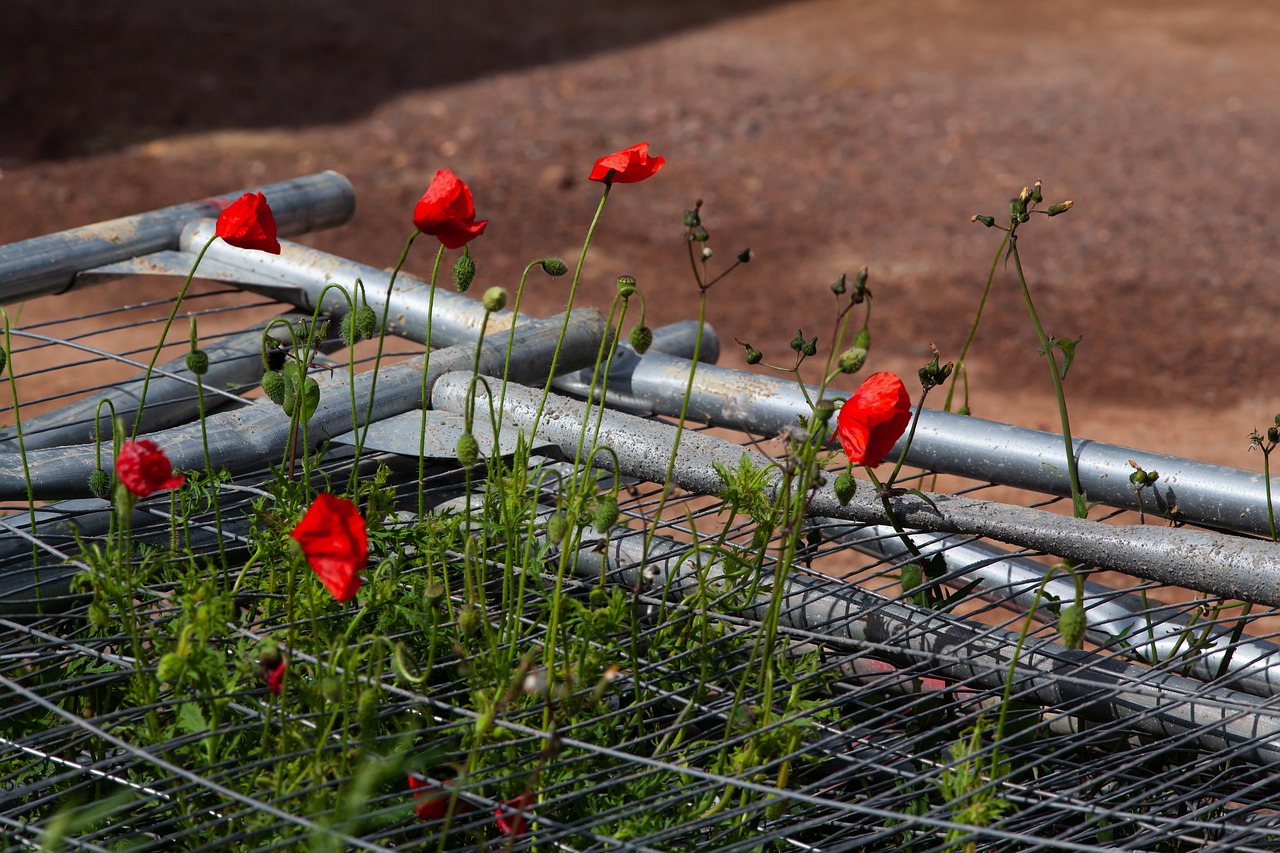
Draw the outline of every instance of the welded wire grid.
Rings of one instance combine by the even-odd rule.
[[[724,530],[725,505],[711,497],[677,494],[656,529],[667,561],[657,574],[619,556],[635,553],[660,499],[658,484],[629,481],[605,552],[615,555],[606,573],[629,597],[637,628],[623,643],[636,650],[641,665],[616,669],[611,681],[574,684],[572,694],[511,708],[487,721],[504,735],[474,756],[459,751],[460,730],[480,724],[462,651],[442,647],[420,684],[388,670],[352,674],[378,691],[377,718],[396,723],[369,738],[356,718],[292,714],[272,704],[263,686],[223,696],[223,716],[212,732],[189,691],[163,694],[155,705],[124,703],[135,662],[126,636],[89,628],[84,597],[65,602],[62,614],[0,619],[0,821],[5,850],[30,849],[56,836],[67,849],[220,850],[333,849],[789,850],[1273,850],[1278,848],[1276,698],[1233,677],[1233,648],[1254,667],[1265,665],[1275,613],[1095,570],[1149,632],[1148,640],[1093,625],[1083,652],[1058,647],[1053,621],[1062,602],[1045,598],[1024,647],[1012,654],[1026,617],[1025,587],[972,586],[970,569],[1006,558],[1048,566],[1054,558],[1007,549],[976,560],[962,549],[974,539],[957,535],[938,542],[938,554],[957,555],[905,595],[899,581],[908,562],[896,532],[816,518],[794,572],[810,603],[857,594],[828,624],[800,613],[801,597],[784,597],[771,714],[758,678],[761,632],[748,592],[772,592],[773,541],[762,578],[730,577],[692,606],[672,595],[674,572],[709,569],[705,542]],[[31,566],[34,553],[49,572],[74,570],[82,544],[56,522],[74,519],[100,531],[105,504],[82,500],[46,506],[32,537],[25,503],[7,505],[0,573]],[[199,559],[225,550],[243,556],[252,504],[278,459],[221,487],[221,528],[208,508],[193,514],[184,535]],[[332,755],[346,774],[278,783],[271,769],[291,757],[271,754],[252,765],[223,757],[219,745],[267,736],[281,725],[310,730],[309,751]],[[36,376],[21,378],[28,351],[61,339],[57,323],[15,339],[13,359],[24,387],[64,388],[43,396],[44,409],[104,387],[96,358],[43,360]],[[417,778],[458,798],[450,818],[419,820],[403,775],[383,775],[379,758],[427,755]],[[278,622],[229,625],[217,645],[229,668],[246,667],[260,638],[288,627]],[[547,626],[537,618],[554,575],[531,565],[519,655],[542,644]],[[388,464],[404,523],[415,522],[417,461],[376,453],[365,464]],[[168,496],[145,501],[133,525],[137,540],[163,543],[172,536]],[[145,619],[163,627],[181,608],[172,587],[153,584],[137,590],[135,606]],[[433,465],[424,484],[430,503],[457,506],[464,479],[452,465]],[[141,748],[131,737],[155,714],[186,721],[173,739]],[[724,553],[759,553],[755,522],[738,517],[726,532]],[[590,570],[563,579],[563,591],[590,619]],[[645,653],[681,631],[700,637],[695,652],[673,657]],[[548,732],[548,702],[585,705],[595,711]],[[385,638],[422,661],[423,632],[403,631]],[[494,552],[485,587],[488,601],[502,600],[501,554]],[[187,304],[196,313],[226,312],[225,289]],[[974,658],[957,637],[1007,650],[1005,658]],[[323,474],[341,483],[350,457],[335,451],[324,463]],[[400,559],[400,579],[428,571],[431,557]],[[127,357],[143,362],[155,327],[143,327]],[[469,760],[484,771],[451,791],[456,766]],[[1186,628],[1180,643],[1156,645],[1155,633],[1171,624]],[[944,612],[918,604],[930,589],[952,597]],[[464,593],[454,586],[439,612],[460,613]],[[523,824],[515,835],[494,833],[495,814]],[[512,807],[510,793],[531,788],[537,796]],[[294,668],[326,665],[295,651]],[[121,311],[118,328],[133,328],[137,312]],[[1212,636],[1218,638],[1213,666],[1202,665]],[[357,776],[369,780],[358,799],[349,793]],[[599,735],[605,730],[624,734],[609,745]],[[1091,586],[1091,607],[1109,596]],[[777,443],[747,440],[767,452]],[[987,483],[966,487],[980,498]]]

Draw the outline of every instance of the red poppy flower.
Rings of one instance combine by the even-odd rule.
[[[488,224],[488,220],[476,221],[474,202],[469,188],[449,170],[441,169],[436,174],[426,192],[416,205],[413,217],[414,224],[420,232],[437,237],[446,249],[458,249],[482,234]]]
[[[355,595],[362,584],[358,574],[367,564],[367,541],[364,521],[351,501],[321,492],[290,535],[300,544],[307,561],[336,600],[343,603]]]
[[[260,665],[260,672],[271,693],[278,697],[282,695],[285,676],[287,669],[287,660],[282,654],[273,668],[265,665]]]
[[[663,157],[650,157],[648,153],[649,142],[643,142],[599,159],[589,175],[589,180],[606,183],[633,183],[645,180],[660,170],[666,161]]]
[[[447,814],[451,800],[456,803],[455,814],[459,814],[469,810],[469,805],[461,799],[454,800],[450,793],[435,783],[418,779],[410,774],[408,778],[410,788],[413,792],[415,802],[414,811],[419,820],[428,821],[442,818]],[[449,785],[451,780],[444,780],[444,785]]]
[[[247,193],[224,209],[216,221],[216,234],[230,245],[238,248],[262,251],[273,254],[280,254],[281,248],[277,238],[277,227],[271,210],[263,193]]]
[[[911,418],[910,398],[901,380],[893,373],[880,372],[870,375],[843,405],[838,416],[837,437],[852,464],[874,467],[879,465],[905,430]]]
[[[500,804],[495,811],[496,822],[499,829],[504,835],[511,836],[522,834],[526,827],[525,815],[526,811],[533,801],[533,793],[525,792],[515,798],[506,801]]]
[[[178,488],[184,484],[184,476],[174,473],[172,465],[162,450],[148,438],[135,441],[128,441],[123,445],[115,463],[116,476],[129,492],[140,498],[145,498],[157,491]]]

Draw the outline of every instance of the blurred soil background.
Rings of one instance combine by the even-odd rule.
[[[711,290],[709,318],[723,339],[722,363],[742,365],[739,336],[783,364],[798,328],[827,342],[835,309],[829,283],[867,263],[874,300],[870,369],[915,373],[936,341],[946,360],[960,352],[1001,234],[970,222],[975,212],[1006,218],[1010,196],[1039,177],[1049,202],[1072,198],[1075,208],[1054,220],[1036,217],[1021,232],[1020,249],[1046,330],[1057,338],[1083,337],[1066,385],[1077,435],[1261,470],[1261,454],[1246,454],[1248,433],[1280,411],[1276,374],[1280,263],[1280,11],[1269,0],[1034,3],[944,0],[715,0],[613,4],[558,0],[535,3],[296,0],[255,4],[6,0],[0,41],[0,244],[325,169],[341,171],[355,184],[359,208],[352,224],[298,241],[380,267],[393,265],[412,229],[411,210],[438,168],[448,167],[469,183],[490,230],[471,246],[480,270],[476,288],[515,285],[527,261],[554,254],[574,263],[601,188],[584,180],[597,157],[645,139],[668,164],[651,182],[615,187],[586,267],[582,301],[606,308],[617,274],[633,274],[648,298],[649,325],[696,317],[697,296],[683,239],[681,212],[700,196],[718,265],[748,246],[756,257]],[[1043,429],[1058,428],[1047,371],[1011,273],[1001,270],[970,360],[973,414]],[[172,281],[112,284],[23,306],[24,322],[161,297]],[[533,276],[524,305],[537,315],[561,309],[569,280]],[[428,276],[435,242],[417,244],[407,268]]]

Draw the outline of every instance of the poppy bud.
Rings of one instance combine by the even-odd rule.
[[[596,608],[604,607],[608,602],[608,594],[605,589],[599,586],[594,586],[589,593],[589,601],[592,606]]]
[[[483,296],[482,303],[485,310],[491,313],[500,311],[505,307],[507,300],[507,291],[499,285],[488,289]]]
[[[456,445],[456,455],[459,462],[464,466],[469,467],[473,465],[477,462],[479,455],[479,445],[473,434],[469,432],[465,432],[459,438]]]
[[[1058,215],[1067,211],[1073,206],[1074,202],[1070,200],[1055,204],[1048,208],[1047,215],[1051,217]]]
[[[749,263],[752,257],[752,252],[750,248],[747,248],[740,251],[737,256],[737,261],[744,264]]]
[[[598,533],[605,533],[617,522],[620,512],[617,500],[608,495],[600,500],[593,513],[593,524]]]
[[[541,266],[546,274],[552,277],[559,277],[565,275],[568,270],[566,263],[561,259],[557,257],[550,257],[545,259],[541,262]]]
[[[618,276],[616,282],[617,292],[620,297],[627,300],[635,291],[637,283],[635,277],[628,275]]]
[[[355,327],[362,339],[370,339],[376,336],[378,321],[376,313],[373,308],[366,304],[356,310],[355,315]]]
[[[459,629],[464,635],[471,636],[475,634],[481,629],[483,621],[483,617],[480,610],[474,605],[469,604],[462,607],[459,612],[458,621],[458,625]]]
[[[1073,603],[1062,608],[1059,614],[1058,625],[1059,633],[1065,646],[1069,649],[1077,649],[1081,648],[1086,625],[1086,618],[1083,608],[1077,604]]]
[[[445,590],[442,584],[438,583],[429,583],[424,592],[427,603],[433,606],[439,605],[444,600],[445,594]]]
[[[476,264],[469,254],[464,253],[455,262],[453,272],[455,287],[458,292],[466,292],[473,283],[476,273]]]
[[[350,312],[343,316],[340,326],[340,337],[344,344],[351,346],[362,338],[355,324],[355,316],[354,312]]]
[[[863,265],[859,269],[856,275],[854,285],[854,290],[852,298],[855,303],[861,303],[867,294],[867,284],[869,276],[869,266]]]
[[[285,393],[285,380],[282,374],[274,370],[269,370],[264,373],[261,383],[263,390],[267,397],[277,404],[282,405],[284,401]]]
[[[971,222],[978,222],[989,228],[994,227],[995,223],[994,217],[987,215],[975,215],[971,218]]]
[[[859,347],[869,351],[870,342],[869,329],[865,326],[857,332],[852,343],[852,347]]]
[[[833,485],[833,489],[838,500],[841,506],[847,506],[855,494],[857,486],[856,481],[850,472],[846,470],[837,477]]]
[[[653,331],[648,327],[638,323],[631,331],[629,338],[632,347],[636,353],[642,355],[649,349],[653,342]]]
[[[156,675],[159,682],[173,684],[179,680],[186,669],[187,658],[175,652],[169,652],[162,656],[159,662]]]
[[[838,366],[841,372],[845,374],[852,374],[857,372],[863,367],[868,356],[868,351],[864,348],[855,346],[847,350],[839,356]]]
[[[563,512],[555,512],[549,518],[547,524],[546,533],[548,541],[552,544],[560,544],[566,537],[568,530],[568,522]]]
[[[91,474],[89,478],[89,487],[91,494],[103,500],[107,500],[111,497],[112,479],[110,473],[106,470],[102,468],[96,468]]]
[[[206,351],[195,349],[188,352],[185,359],[187,368],[194,374],[198,376],[203,376],[208,372],[209,366],[209,359]]]
[[[357,706],[357,715],[362,724],[370,719],[373,715],[377,708],[378,698],[378,692],[375,688],[369,687],[362,691],[358,697]]]

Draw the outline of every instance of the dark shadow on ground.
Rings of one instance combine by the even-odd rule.
[[[653,0],[636,3],[598,3],[581,0],[434,2],[427,0],[282,0],[278,2],[202,4],[144,0],[118,3],[95,0],[7,0],[0,29],[0,166],[95,153],[165,135],[228,128],[294,127],[348,121],[405,91],[448,85],[526,66],[575,60],[777,5],[784,0]]]

